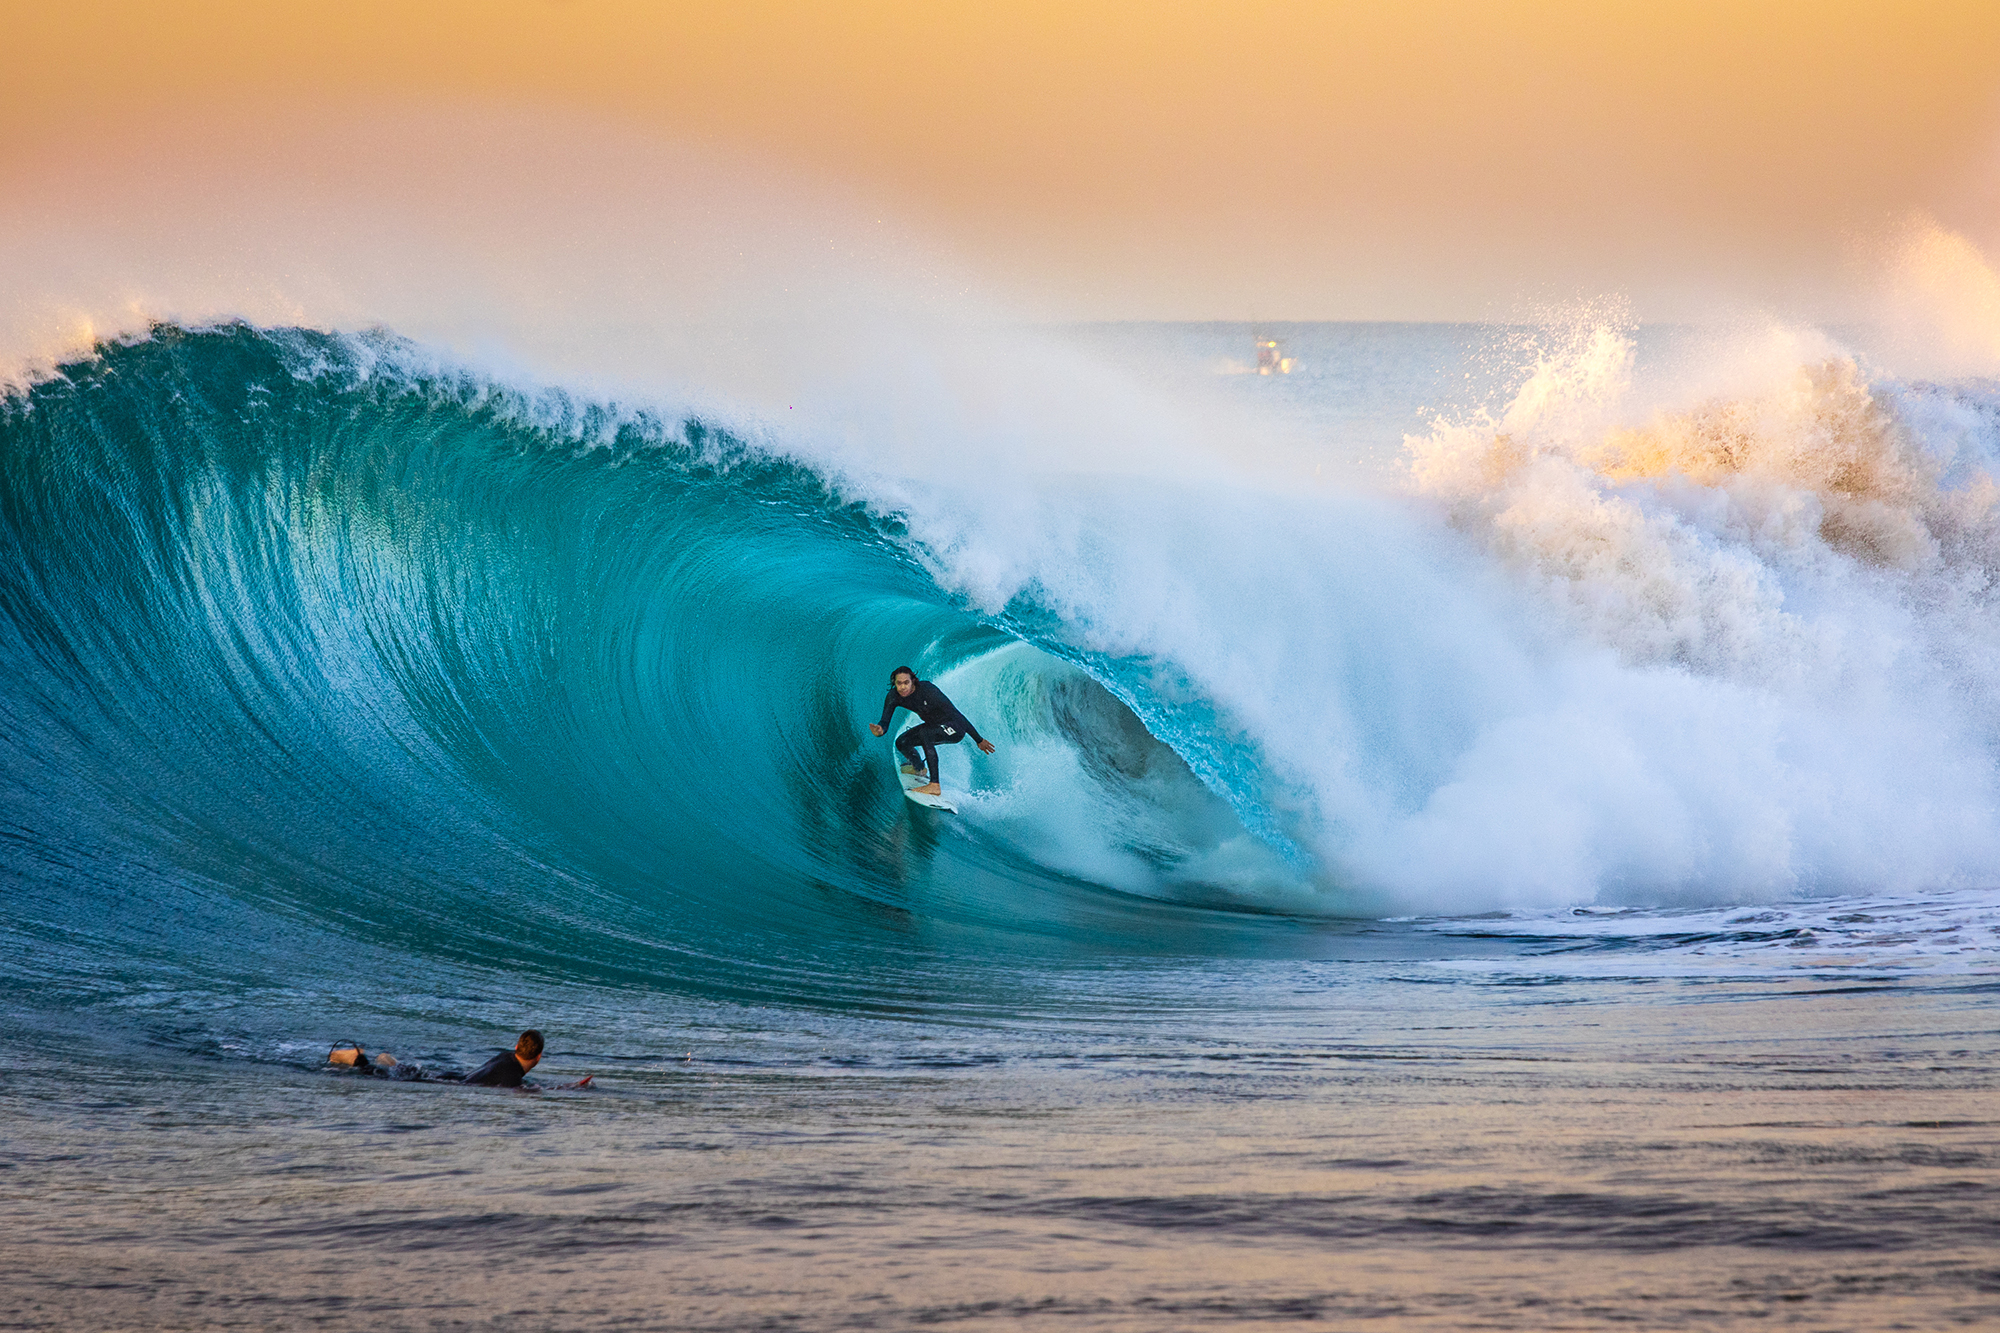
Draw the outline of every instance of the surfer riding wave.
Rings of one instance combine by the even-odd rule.
[[[886,733],[896,708],[906,708],[922,720],[896,738],[895,747],[905,760],[904,771],[928,779],[927,785],[912,788],[913,793],[940,796],[937,746],[957,743],[969,734],[983,754],[992,754],[996,747],[982,736],[934,683],[918,680],[912,668],[900,666],[894,670],[879,723],[870,724],[869,731],[878,738]],[[923,762],[919,765],[918,750],[922,750]]]

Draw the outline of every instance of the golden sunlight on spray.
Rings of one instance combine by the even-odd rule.
[[[1899,250],[1889,268],[1884,312],[1902,370],[1936,376],[1990,375],[2000,372],[2000,273],[1973,242],[1924,215],[1909,222]]]
[[[1535,585],[1590,637],[1632,663],[1676,663],[1741,679],[1769,681],[1814,656],[1770,571],[1846,561],[1920,584],[1912,593],[1937,604],[1967,597],[1949,571],[2000,566],[2000,491],[1986,474],[1954,475],[1949,451],[1925,446],[1939,431],[1913,429],[1905,413],[1927,408],[1872,380],[1854,354],[1782,340],[1777,344],[1809,353],[1730,393],[1635,417],[1628,405],[1635,343],[1618,327],[1588,322],[1543,356],[1497,420],[1482,414],[1406,439],[1406,468],[1413,492],[1441,504],[1452,524]],[[1992,270],[1970,244],[1932,228],[1907,252],[1906,271],[1916,276],[1904,334],[1930,347],[1949,337],[1955,355],[1971,356],[2000,325],[1984,323],[1996,287]]]

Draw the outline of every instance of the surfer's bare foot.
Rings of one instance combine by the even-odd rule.
[[[915,787],[911,789],[914,793],[935,796],[941,796],[941,788],[939,783],[934,781],[924,785]]]

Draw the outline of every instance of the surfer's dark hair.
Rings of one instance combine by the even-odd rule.
[[[539,1030],[530,1029],[523,1032],[517,1042],[516,1053],[529,1059],[539,1057],[544,1047],[544,1038]]]
[[[919,679],[916,672],[910,666],[897,666],[891,673],[890,684],[893,689],[895,677],[908,674],[914,682]]]

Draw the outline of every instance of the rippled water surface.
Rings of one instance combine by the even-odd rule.
[[[1207,1327],[1280,1320],[1306,1327],[1947,1328],[2000,1319],[2000,1036],[1989,982],[1915,984],[1856,978],[1611,982],[1547,976],[1468,982],[1433,964],[1169,967],[1102,978],[1135,1014],[1086,1020],[1075,1033],[787,1015],[689,1016],[687,1048],[662,1059],[607,1026],[584,1040],[556,1031],[544,1075],[597,1071],[599,1090],[532,1095],[380,1080],[173,1050],[108,1030],[5,1055],[5,1320],[26,1327],[1107,1328]]]

